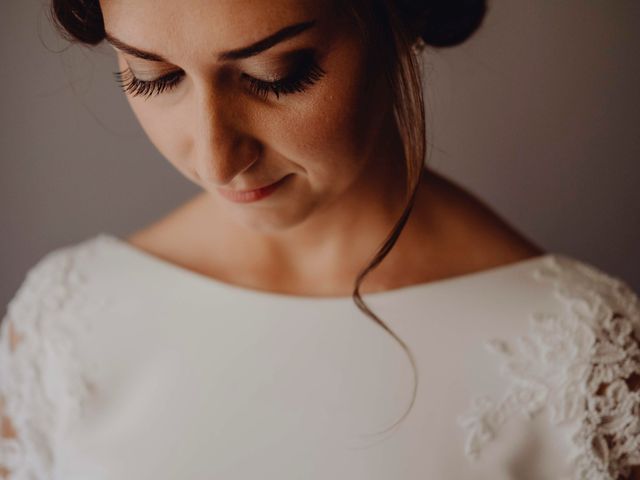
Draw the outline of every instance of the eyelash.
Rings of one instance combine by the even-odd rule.
[[[270,82],[254,78],[243,73],[242,77],[247,80],[250,90],[260,98],[266,99],[272,91],[278,100],[281,94],[285,95],[297,92],[302,92],[322,78],[326,73],[313,59],[309,59],[293,73],[287,77]],[[117,82],[125,93],[135,96],[143,96],[147,98],[172,89],[177,86],[184,75],[183,71],[173,72],[155,80],[147,81],[137,79],[131,70],[128,68],[123,71],[113,72]]]

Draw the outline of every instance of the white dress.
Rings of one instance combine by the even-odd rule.
[[[358,309],[350,297],[300,297],[252,290],[217,281],[152,256],[110,234],[103,233],[51,252],[34,265],[10,304],[0,332],[0,392],[15,433],[0,440],[0,464],[10,471],[9,480],[374,480],[588,480],[626,478],[632,465],[640,465],[640,391],[631,380],[640,373],[640,310],[639,298],[624,282],[567,255],[551,253],[484,271],[363,296],[366,303],[413,351],[418,369],[417,398],[407,417],[390,430],[376,434],[395,423],[408,408],[415,384],[409,357],[392,336]],[[13,351],[9,339],[9,323],[21,338]]]

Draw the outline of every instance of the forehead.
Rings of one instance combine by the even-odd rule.
[[[316,19],[319,27],[327,21],[333,1],[327,0],[136,0],[100,0],[106,31],[125,42],[145,50],[161,52],[170,59],[173,55],[183,58],[190,55],[198,56],[199,50],[206,49],[206,54],[210,56],[220,52],[237,48],[250,44],[288,25]]]

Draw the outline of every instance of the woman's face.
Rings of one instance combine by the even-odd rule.
[[[325,207],[339,208],[339,198],[366,184],[367,166],[375,152],[378,133],[390,110],[389,96],[379,79],[370,69],[371,61],[354,25],[328,1],[307,0],[135,0],[100,0],[109,41],[117,48],[118,62],[130,105],[152,143],[182,174],[208,192],[222,209],[252,228],[271,230],[294,226]],[[248,202],[235,201],[223,192],[256,189],[283,179],[278,188],[266,197]],[[140,58],[117,44],[117,40],[161,58]],[[264,43],[259,41],[285,29],[286,34]],[[132,76],[139,81],[158,83],[132,85]]]

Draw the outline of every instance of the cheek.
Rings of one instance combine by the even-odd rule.
[[[285,109],[279,122],[272,124],[278,127],[268,136],[281,144],[280,153],[306,170],[309,182],[316,187],[326,189],[329,184],[333,190],[342,190],[352,182],[368,161],[371,147],[379,124],[388,104],[383,95],[373,93],[369,81],[364,53],[355,39],[342,42],[321,66],[328,73],[306,92],[291,97],[291,108]]]
[[[198,181],[188,160],[187,150],[191,144],[191,138],[185,122],[179,121],[173,116],[167,115],[162,107],[156,108],[150,104],[146,104],[141,100],[127,96],[128,101],[137,119],[150,141],[163,156],[179,171],[188,179],[197,183]]]
[[[186,121],[177,121],[174,115],[166,115],[166,107],[157,104],[151,99],[146,101],[141,97],[133,97],[127,94],[125,97],[141,127],[150,141],[163,156],[178,170],[186,177],[194,182],[198,182],[187,162],[186,147],[190,140]],[[127,69],[127,64],[119,57],[118,64],[121,70]]]

